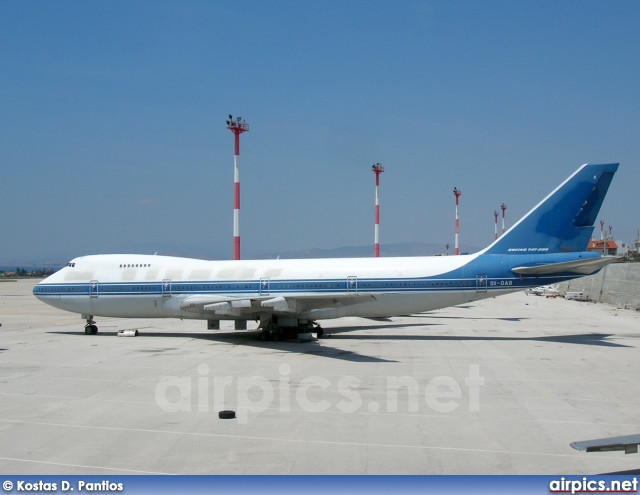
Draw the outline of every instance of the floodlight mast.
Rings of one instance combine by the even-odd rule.
[[[505,232],[505,212],[507,208],[507,206],[503,203],[501,204],[502,216],[502,236]]]
[[[454,245],[455,245],[454,255],[459,255],[459,217],[458,212],[459,198],[461,195],[461,191],[454,186],[453,192],[455,199],[455,206],[456,204],[455,213],[455,241]]]
[[[233,237],[233,260],[240,260],[240,239],[239,226],[240,204],[240,187],[239,174],[240,134],[249,131],[249,126],[241,117],[237,117],[235,121],[230,113],[227,122],[226,120],[227,128],[233,132],[235,137],[234,166],[234,214]]]
[[[494,240],[497,240],[498,238],[498,213],[495,209],[494,211]]]
[[[376,178],[375,197],[374,227],[374,257],[379,257],[379,190],[379,178],[381,173],[384,172],[384,167],[379,163],[377,163],[372,166],[372,170],[375,174]]]

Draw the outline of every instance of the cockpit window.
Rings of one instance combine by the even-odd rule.
[[[69,262],[67,266],[70,267],[75,267],[75,262]]]

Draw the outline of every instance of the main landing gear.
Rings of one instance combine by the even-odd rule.
[[[297,325],[293,326],[286,325],[287,322],[278,323],[278,320],[275,316],[263,325],[261,325],[261,331],[258,336],[261,341],[265,341],[272,340],[277,342],[285,340],[296,339],[301,334],[308,334],[315,333],[318,339],[323,337],[324,332],[321,326],[314,321],[297,322]]]
[[[85,326],[85,334],[90,335],[94,335],[98,333],[98,328],[95,321],[94,321],[92,316],[86,316],[86,320],[87,322]]]

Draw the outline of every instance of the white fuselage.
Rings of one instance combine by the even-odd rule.
[[[212,261],[149,255],[97,255],[78,258],[37,286],[33,294],[48,304],[67,311],[96,316],[149,318],[166,317],[202,319],[254,319],[263,309],[254,302],[277,297],[300,297],[301,301],[293,312],[298,318],[325,319],[347,316],[378,317],[417,313],[468,302],[523,289],[503,281],[487,290],[486,274],[471,273],[465,277],[442,278],[443,274],[451,273],[467,264],[478,256],[328,259],[320,260],[262,260]],[[236,301],[240,309],[222,314],[204,308],[205,304],[219,301]],[[478,275],[486,278],[478,288]],[[253,308],[247,303],[241,301],[253,301]]]

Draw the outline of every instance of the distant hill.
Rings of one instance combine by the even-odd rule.
[[[21,263],[20,262],[11,264],[8,263],[4,264],[0,264],[0,273],[8,272],[13,272],[18,268],[23,269],[30,273],[31,272],[42,270],[51,270],[56,271],[58,270],[67,264],[67,261],[53,261],[49,262],[37,263],[33,262]]]
[[[309,250],[251,254],[247,255],[244,259],[277,259],[344,258],[352,258],[373,257],[373,245],[365,245],[325,249],[314,248]],[[123,246],[113,249],[105,249],[101,254],[114,253],[129,253],[152,254],[157,251],[160,255],[185,257],[200,259],[230,259],[223,256],[219,257],[204,254],[207,250],[204,247],[156,243],[147,245]],[[403,242],[405,243],[381,244],[380,249],[381,257],[425,256],[439,254],[447,255],[445,245],[441,244],[417,242]],[[0,260],[0,269],[9,270],[15,270],[16,267],[25,268],[29,271],[36,268],[52,268],[57,269],[66,265],[69,260],[77,256],[70,254],[61,262],[62,255],[58,254],[55,260],[38,259],[34,260]],[[461,252],[474,253],[480,249],[475,246],[461,245]],[[450,246],[448,255],[453,255],[454,249]]]
[[[312,249],[301,251],[295,251],[275,253],[270,253],[256,256],[255,259],[273,259],[277,258],[286,259],[333,258],[348,258],[373,257],[373,245],[367,245],[365,246],[356,246],[327,249]],[[404,242],[406,243],[384,244],[380,245],[380,257],[425,256],[439,254],[446,254],[446,248],[441,244],[432,244],[420,242]],[[466,245],[461,245],[461,252],[473,253],[479,251],[478,247]],[[453,247],[449,247],[449,255],[453,255]]]

